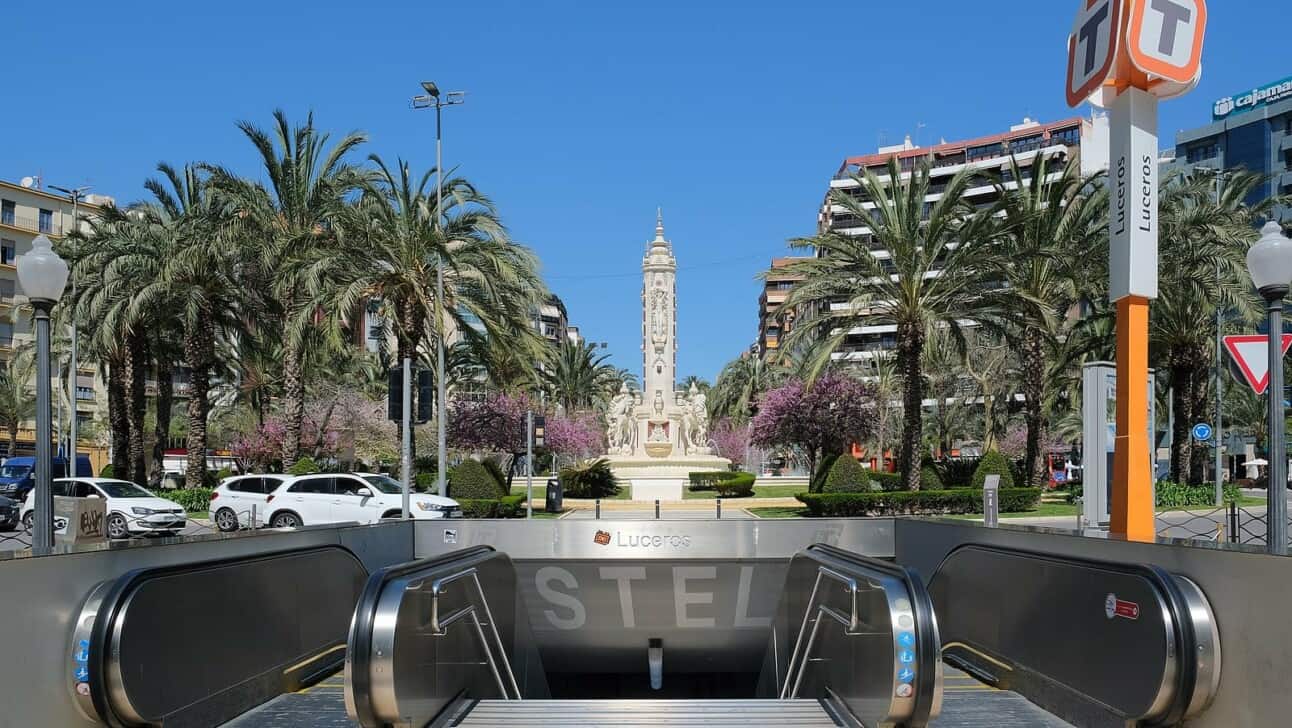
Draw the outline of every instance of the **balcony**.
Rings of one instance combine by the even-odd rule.
[[[0,224],[30,232],[58,236],[62,236],[62,229],[61,220],[56,218],[48,220],[46,224],[42,225],[39,215],[30,215],[17,212],[4,211],[0,216]]]

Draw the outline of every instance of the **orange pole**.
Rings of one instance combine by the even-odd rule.
[[[1111,532],[1133,541],[1153,541],[1156,537],[1150,453],[1148,413],[1151,393],[1147,391],[1149,301],[1144,298],[1132,296],[1117,301],[1116,352],[1116,429],[1112,499]]]

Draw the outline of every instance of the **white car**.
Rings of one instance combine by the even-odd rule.
[[[284,482],[268,498],[269,526],[276,528],[296,527],[324,523],[355,522],[370,524],[384,519],[400,517],[402,505],[402,485],[386,475],[345,473],[341,474],[314,474],[293,477]],[[413,492],[410,496],[410,508],[413,518],[420,519],[456,518],[462,516],[461,506],[453,499]]]
[[[107,536],[111,539],[124,539],[136,535],[174,535],[184,528],[187,522],[187,514],[179,504],[159,497],[139,486],[126,481],[104,478],[69,478],[53,480],[52,489],[55,496],[83,498],[103,498],[105,502]],[[30,532],[32,527],[35,495],[33,490],[24,502],[21,519],[25,529]]]
[[[280,474],[252,474],[225,478],[212,492],[210,510],[212,520],[221,532],[232,532],[244,527],[259,528],[267,523],[269,496],[291,476]],[[251,523],[253,511],[255,515],[255,524]]]

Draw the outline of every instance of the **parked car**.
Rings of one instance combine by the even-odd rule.
[[[269,526],[277,528],[340,522],[374,523],[387,518],[399,518],[402,506],[402,485],[386,475],[344,473],[340,474],[316,474],[293,477],[281,484],[269,497]],[[413,493],[410,497],[410,509],[413,517],[419,519],[455,518],[463,516],[460,505],[452,499],[427,494]]]
[[[136,535],[174,535],[186,526],[187,514],[179,504],[159,497],[139,486],[126,481],[103,478],[56,479],[52,484],[54,496],[105,499],[106,525],[107,536],[112,539],[124,539]],[[22,525],[28,531],[32,530],[35,493],[28,494],[22,509]]]
[[[257,528],[267,524],[269,496],[286,480],[292,476],[278,474],[253,474],[229,477],[223,480],[212,492],[210,509],[212,520],[221,532],[231,532],[246,527]],[[255,524],[251,523],[253,509],[255,513]]]
[[[20,502],[24,501],[35,485],[35,472],[36,458],[32,456],[16,456],[6,460],[0,468],[0,494]],[[88,455],[78,455],[76,459],[76,472],[68,474],[67,469],[67,458],[57,457],[52,460],[51,477],[56,479],[66,477],[90,477],[94,475]]]
[[[8,497],[0,496],[0,531],[10,531],[14,530],[18,527],[20,520],[20,516],[21,504],[17,501]]]

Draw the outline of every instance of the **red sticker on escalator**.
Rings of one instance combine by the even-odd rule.
[[[1105,600],[1105,615],[1109,620],[1119,617],[1134,620],[1138,619],[1140,612],[1140,607],[1136,603],[1120,599],[1115,594],[1109,593]]]

